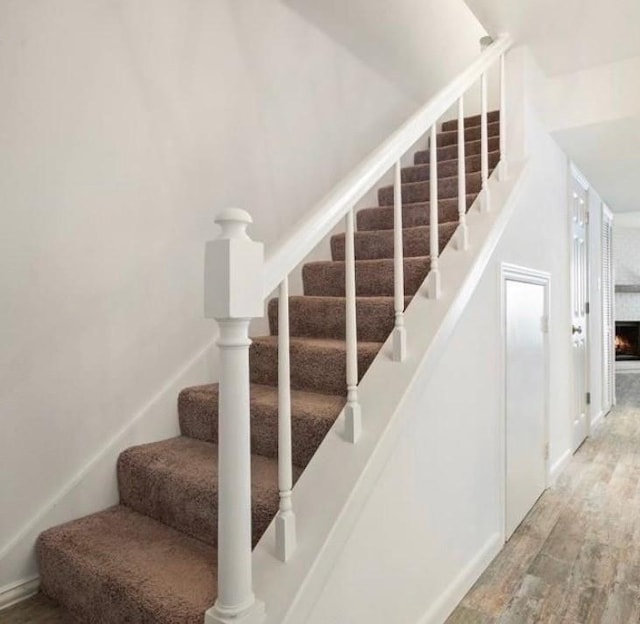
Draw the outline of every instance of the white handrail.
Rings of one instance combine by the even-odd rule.
[[[264,297],[269,296],[280,284],[332,230],[347,213],[439,119],[512,44],[512,38],[508,35],[502,35],[492,44],[464,71],[431,99],[343,180],[311,210],[307,217],[299,221],[267,255],[264,276]]]

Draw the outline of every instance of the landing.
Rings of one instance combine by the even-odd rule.
[[[619,374],[617,378],[618,405],[576,454],[556,485],[543,495],[501,552],[466,596],[446,624],[522,624],[526,622],[565,624],[609,623],[614,624],[637,623],[640,619],[640,463],[640,374]]]

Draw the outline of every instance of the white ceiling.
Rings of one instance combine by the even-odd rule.
[[[575,71],[640,55],[640,0],[466,0],[467,4],[491,34],[509,32],[521,43],[529,45],[542,69],[550,76]]]
[[[640,102],[639,76],[635,70],[640,64],[640,0],[466,0],[469,7],[492,35],[507,31],[513,35],[517,43],[527,45],[548,79],[547,86],[552,115],[558,123],[551,123],[552,134],[569,156],[580,167],[595,189],[615,212],[640,211],[636,182],[640,173]]]

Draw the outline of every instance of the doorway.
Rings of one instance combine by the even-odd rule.
[[[505,425],[505,506],[505,538],[509,538],[546,488],[548,469],[548,434],[549,352],[548,337],[550,276],[546,273],[509,265],[502,265],[503,352],[505,391],[504,421]]]
[[[589,218],[588,201],[588,184],[581,174],[572,165],[570,177],[569,209],[571,233],[571,341],[573,369],[572,399],[572,423],[573,451],[577,450],[589,434],[590,423],[588,413],[590,401],[589,382],[589,341],[587,316],[589,312],[589,261],[588,250],[589,246],[588,231]]]

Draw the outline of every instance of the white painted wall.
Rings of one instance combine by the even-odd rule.
[[[463,0],[395,0],[391,3],[380,0],[285,0],[289,5],[311,20],[331,36],[396,84],[411,97],[424,101],[445,85],[458,73],[465,69],[480,53],[479,39],[487,33]]]
[[[511,52],[510,71],[524,71],[514,96],[523,100],[510,102],[510,111],[525,110],[523,137],[531,167],[519,204],[433,376],[416,380],[415,389],[406,399],[404,407],[411,416],[401,440],[363,512],[310,619],[310,624],[343,621],[353,623],[414,622],[440,624],[501,545],[502,532],[502,437],[500,350],[501,346],[499,269],[503,261],[548,272],[552,275],[550,331],[550,464],[556,474],[571,455],[570,377],[571,373],[569,275],[569,236],[567,206],[568,160],[544,129],[531,104],[537,82],[531,57],[522,49]]]
[[[613,232],[613,252],[615,283],[623,285],[640,285],[640,222],[635,226],[627,226],[616,221]],[[615,296],[615,319],[621,321],[640,321],[640,293],[625,293],[617,292]]]
[[[1,249],[0,366],[0,589],[34,574],[32,544],[39,530],[116,502],[115,459],[124,446],[176,434],[175,400],[180,387],[214,378],[210,344],[213,326],[202,318],[203,242],[215,236],[214,213],[232,204],[254,214],[253,236],[269,244],[410,113],[416,105],[393,85],[278,0],[125,2],[64,0],[55,3],[6,0],[0,4],[0,242]]]

